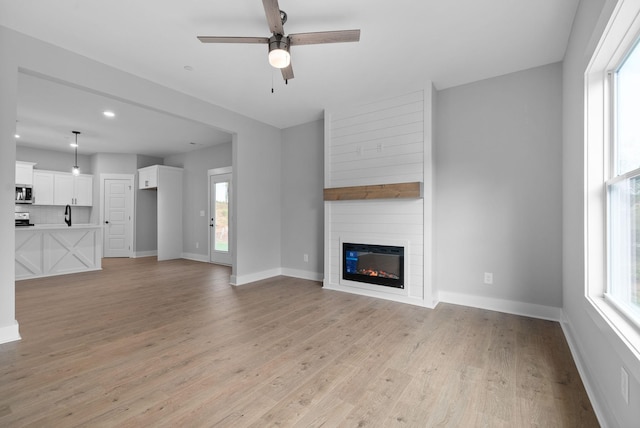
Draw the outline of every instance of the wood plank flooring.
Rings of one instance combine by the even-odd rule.
[[[16,309],[23,341],[0,345],[0,427],[71,427],[265,427],[269,426],[322,427],[594,427],[598,425],[558,323],[457,306],[441,304],[434,310],[327,290],[317,282],[281,277],[239,287],[229,286],[230,268],[183,260],[158,262],[153,258],[135,259],[104,259],[102,271],[17,282]]]

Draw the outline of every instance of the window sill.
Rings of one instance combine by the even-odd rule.
[[[630,375],[634,377],[640,384],[640,333],[632,324],[601,296],[586,296],[587,302],[586,311],[594,322],[607,338],[615,351],[620,357],[627,368]]]

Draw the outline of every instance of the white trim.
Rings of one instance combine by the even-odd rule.
[[[244,285],[258,281],[271,278],[282,275],[282,268],[273,269],[239,276],[237,275],[232,275],[230,278],[230,284],[236,286]]]
[[[314,272],[295,269],[287,268],[281,268],[281,275],[290,277],[303,279],[308,280],[321,282],[324,277],[323,273]]]
[[[138,251],[134,252],[133,258],[151,257],[156,256],[158,255],[157,250],[154,250],[150,251]]]
[[[438,295],[439,302],[459,305],[500,312],[529,317],[560,322],[562,318],[562,308],[515,301],[466,294],[440,291]]]
[[[21,337],[19,333],[19,324],[15,320],[13,325],[6,326],[4,327],[0,327],[0,344],[21,340]]]
[[[208,263],[208,259],[207,255],[198,254],[194,253],[181,253],[181,258],[189,260]]]
[[[98,271],[102,270],[102,267],[95,267],[97,268],[86,269],[82,268],[78,269],[65,270],[64,272],[57,272],[53,273],[41,274],[30,275],[26,277],[16,278],[15,281],[29,280],[33,279],[50,277],[57,276],[72,274],[87,272]]]
[[[207,172],[208,176],[216,175],[231,174],[232,174],[233,170],[233,166],[226,166],[228,167],[223,167],[211,169],[210,168]]]
[[[371,297],[383,299],[400,303],[409,304],[432,309],[436,306],[430,306],[428,301],[426,301],[420,298],[413,298],[407,295],[393,294],[360,288],[329,283],[326,279],[323,284],[323,288],[330,290]]]
[[[588,366],[583,360],[583,354],[579,347],[579,342],[575,340],[572,327],[568,320],[563,313],[563,318],[560,323],[562,329],[573,359],[590,401],[600,425],[604,428],[609,426],[606,422],[605,415],[613,413],[609,409],[603,410],[602,405],[606,406],[606,401],[597,395],[598,388],[594,388],[591,381],[596,378],[588,370]]]

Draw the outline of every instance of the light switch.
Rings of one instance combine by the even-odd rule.
[[[203,217],[205,216],[205,211],[203,210],[200,211],[200,216]]]

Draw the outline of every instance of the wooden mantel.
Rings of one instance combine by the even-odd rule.
[[[401,199],[422,198],[422,182],[408,182],[406,183],[401,183],[374,185],[355,186],[351,187],[329,188],[324,188],[324,201],[330,201],[357,200],[386,199]]]

